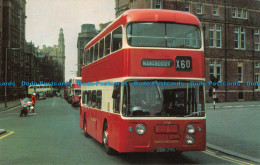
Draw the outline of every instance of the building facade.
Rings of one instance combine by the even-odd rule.
[[[77,65],[78,70],[77,73],[77,77],[81,77],[82,75],[81,67],[85,65],[84,63],[83,54],[85,45],[91,40],[98,34],[98,31],[96,29],[94,24],[82,24],[81,27],[81,31],[82,32],[78,33],[77,48],[77,52],[78,58]]]
[[[213,77],[217,78],[220,83],[229,82],[230,86],[219,86],[216,92],[217,100],[221,102],[242,101],[260,100],[260,85],[257,84],[260,82],[260,26],[259,18],[260,14],[260,0],[199,0],[115,0],[116,8],[115,6],[116,16],[118,16],[128,9],[134,9],[147,8],[160,9],[177,10],[189,12],[197,16],[201,22],[204,32],[205,56],[205,61],[206,81],[211,81]],[[207,102],[211,102],[213,100],[209,93],[209,88],[211,87],[206,86],[206,94]]]
[[[0,0],[0,82],[15,82],[15,86],[7,86],[8,99],[11,97],[16,97],[22,95],[26,93],[25,87],[21,86],[21,82],[27,78],[27,74],[28,68],[26,64],[26,58],[25,47],[26,43],[25,36],[25,23],[26,17],[25,13],[26,1],[24,0]],[[4,87],[0,85],[0,100],[4,100]]]
[[[26,80],[26,82],[38,82],[42,81],[47,82],[57,81],[56,78],[59,74],[59,66],[57,62],[51,57],[49,52],[43,52],[45,51],[39,49],[39,47],[35,47],[33,43],[32,42],[28,42],[25,49],[26,55],[26,65],[28,65],[29,71],[27,75],[28,76]]]

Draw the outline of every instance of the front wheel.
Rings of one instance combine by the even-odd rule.
[[[105,148],[105,150],[108,155],[115,155],[116,151],[110,147],[109,148],[109,143],[108,138],[109,140],[109,135],[107,123],[104,124],[103,133],[103,144]]]

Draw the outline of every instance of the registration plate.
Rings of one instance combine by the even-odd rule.
[[[175,66],[177,71],[192,71],[192,58],[188,56],[176,56],[175,62]]]
[[[176,148],[172,147],[168,148],[158,148],[157,147],[156,152],[175,152],[176,150]]]

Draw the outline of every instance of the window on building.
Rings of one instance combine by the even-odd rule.
[[[234,30],[234,48],[237,49],[246,49],[246,44],[245,46],[246,42],[246,39],[245,28],[241,27],[235,27]]]
[[[161,0],[156,0],[156,9],[161,9]]]
[[[232,8],[232,18],[249,19],[248,18],[248,13],[246,9],[244,9]]]
[[[232,18],[237,18],[237,8],[232,8]]]
[[[245,32],[245,28],[240,28],[241,35],[240,33],[241,42],[240,47],[241,45],[241,49],[245,49],[245,42],[246,44],[245,39],[245,34],[246,36]]]
[[[216,25],[216,46],[217,48],[221,48],[221,25]]]
[[[243,12],[243,19],[247,19],[247,10],[244,9]]]
[[[219,60],[211,60],[210,62],[209,71],[210,79],[211,81],[213,77],[216,77],[220,83],[222,81],[221,70],[221,61]]]
[[[119,27],[112,32],[112,52],[116,51],[122,48],[122,28],[121,26]]]
[[[242,96],[244,96],[243,92],[239,92],[238,95],[238,99],[244,99],[244,97]]]
[[[210,47],[215,48],[220,48],[222,47],[221,30],[221,25],[213,24],[214,25],[209,25],[209,33]]]
[[[210,47],[214,47],[215,43],[214,34],[215,29],[214,31],[215,26],[213,25],[209,25],[209,37],[210,43]]]
[[[255,35],[259,35],[259,29],[254,29],[254,33]]]
[[[80,48],[84,47],[84,41],[80,41]]]
[[[260,83],[260,74],[255,74],[255,82],[256,82]],[[260,90],[260,86],[259,85],[255,85],[255,90]]]
[[[242,18],[242,9],[238,9],[237,19],[238,18]]]
[[[190,8],[190,4],[189,3],[185,3],[185,10],[186,12],[190,12],[191,11]]]
[[[133,9],[133,0],[130,0],[130,8]]]
[[[255,61],[255,68],[260,68],[260,61]]]
[[[255,43],[254,46],[254,50],[256,51],[260,51],[260,43]]]
[[[243,65],[244,64],[240,63],[238,65],[238,82],[243,82]]]
[[[201,4],[197,4],[197,14],[202,14],[202,5]]]
[[[218,6],[213,6],[213,10],[212,13],[214,16],[218,16],[219,13],[218,12],[219,9]]]
[[[81,66],[81,68],[84,64],[85,66],[85,62],[84,51],[83,49],[80,49],[80,63],[79,63]]]

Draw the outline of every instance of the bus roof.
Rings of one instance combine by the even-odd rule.
[[[88,43],[85,47],[85,51],[92,46],[101,39],[116,28],[121,25],[125,25],[130,22],[172,22],[186,24],[191,24],[201,26],[200,22],[196,16],[192,14],[187,12],[171,10],[151,9],[133,9],[125,12],[120,16],[113,22],[110,24],[100,33]]]

